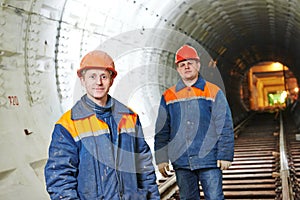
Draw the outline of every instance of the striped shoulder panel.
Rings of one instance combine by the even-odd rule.
[[[61,125],[71,134],[73,138],[77,136],[77,132],[73,120],[71,120],[71,110],[68,111],[62,115],[60,119],[56,122],[56,124],[60,124]]]
[[[171,87],[165,91],[163,95],[167,105],[177,100],[178,99],[180,98],[177,97],[176,90],[176,85],[175,85]]]
[[[215,99],[217,94],[220,90],[220,88],[216,85],[210,82],[206,81],[205,91],[206,90],[208,90],[209,96],[213,99]]]
[[[121,119],[118,126],[118,129],[120,133],[123,132],[133,132],[135,131],[135,127],[137,120],[137,114],[124,114]]]
[[[167,105],[170,104],[178,102],[191,100],[196,99],[202,99],[214,101],[217,94],[220,89],[219,88],[219,87],[209,82],[206,82],[206,84],[204,90],[194,87],[186,87],[181,90],[177,92],[176,91],[176,86],[173,86],[167,90],[166,91],[164,94],[164,97]]]
[[[107,124],[104,122],[98,120],[95,115],[90,116],[90,117],[78,120],[72,120],[71,117],[71,111],[67,111],[61,118],[57,123],[57,124],[61,124],[63,126],[67,129],[74,139],[76,141],[78,141],[83,138],[91,136],[97,136],[102,134],[109,133],[109,129]]]

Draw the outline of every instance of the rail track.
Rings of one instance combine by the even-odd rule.
[[[223,171],[223,189],[226,200],[251,200],[259,199],[262,200],[295,200],[300,199],[300,140],[300,131],[298,135],[296,129],[290,118],[283,121],[284,129],[280,121],[282,115],[276,115],[276,113],[257,113],[250,118],[241,126],[236,130],[235,149],[234,161],[229,169]],[[176,178],[173,172],[168,178],[159,180],[159,188],[162,200],[179,200],[178,188],[176,184]],[[200,185],[199,184],[201,199],[204,199],[204,196]],[[282,157],[287,157],[286,162]],[[282,142],[287,146],[282,146]]]
[[[300,131],[295,127],[294,123],[286,123],[285,126],[287,149],[287,155],[289,167],[289,173],[290,181],[292,197],[295,200],[299,200],[300,198],[300,147]],[[286,121],[292,121],[290,115],[289,115],[285,117],[290,119]]]

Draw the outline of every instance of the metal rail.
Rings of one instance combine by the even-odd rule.
[[[237,138],[238,138],[240,132],[246,127],[248,122],[254,117],[255,113],[254,112],[252,113],[245,119],[240,123],[234,127],[234,137]]]
[[[178,192],[178,188],[176,184],[176,177],[174,173],[173,175],[169,175],[171,176],[167,179],[162,181],[164,183],[159,184],[159,192],[161,195],[161,200],[167,200],[172,197],[177,190]]]
[[[282,186],[282,200],[293,200],[293,196],[291,194],[291,186],[289,178],[290,176],[289,172],[289,168],[286,150],[286,144],[285,140],[283,122],[282,111],[280,111],[280,174]]]

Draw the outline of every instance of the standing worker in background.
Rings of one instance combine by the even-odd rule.
[[[221,89],[215,85],[203,79],[199,73],[200,67],[200,59],[195,48],[184,44],[176,53],[175,62],[177,66],[177,71],[181,78],[178,83],[164,92],[161,99],[155,131],[155,158],[159,171],[164,177],[168,177],[169,163],[170,160],[176,174],[177,183],[179,187],[180,200],[185,200],[190,199],[195,200],[200,199],[199,180],[202,186],[204,194],[206,200],[220,200],[224,199],[222,187],[222,170],[228,169],[233,161],[234,147],[234,136],[231,112],[225,96]]]
[[[50,195],[51,199],[94,200],[98,199],[111,200],[129,200],[152,199],[160,199],[156,179],[155,171],[152,161],[152,155],[149,147],[145,141],[138,115],[108,94],[110,88],[117,73],[115,70],[114,63],[111,57],[103,51],[96,50],[87,54],[81,61],[80,68],[77,72],[80,79],[81,83],[86,89],[86,93],[70,110],[63,114],[55,125],[49,150],[49,158],[45,167],[45,173],[47,190]]]

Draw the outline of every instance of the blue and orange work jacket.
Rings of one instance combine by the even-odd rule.
[[[60,118],[56,124],[53,132],[52,139],[49,149],[49,157],[45,169],[45,173],[47,190],[50,195],[51,199],[69,199],[92,200],[96,199],[115,200],[156,199],[160,199],[156,182],[156,177],[152,161],[152,155],[149,147],[144,139],[143,133],[139,119],[137,115],[121,103],[109,96],[109,102],[106,108],[98,106],[91,101],[85,94],[75,105],[72,109],[68,111]]]
[[[170,161],[175,169],[182,168],[194,170],[196,169],[211,168],[217,167],[217,160],[223,160],[232,161],[234,150],[234,138],[232,118],[230,109],[225,96],[221,89],[215,85],[205,80],[199,75],[197,82],[189,88],[181,80],[175,85],[165,91],[161,99],[155,131],[155,158],[157,164]]]

